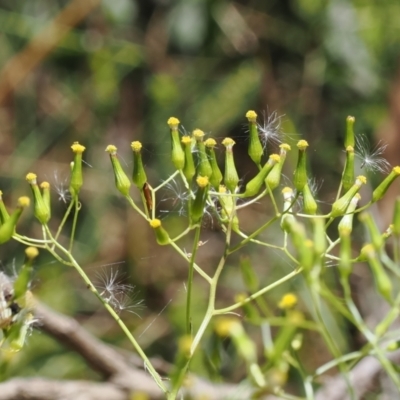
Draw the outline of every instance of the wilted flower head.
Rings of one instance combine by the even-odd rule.
[[[283,116],[277,115],[279,114],[275,111],[268,114],[263,113],[263,123],[257,123],[261,140],[264,147],[271,143],[278,144],[282,143],[283,136],[282,125],[281,127],[282,121]]]
[[[383,173],[388,171],[391,167],[389,162],[382,156],[387,148],[387,144],[382,144],[382,142],[378,142],[375,147],[371,147],[368,138],[364,135],[356,135],[356,145],[355,154],[357,158],[361,161],[361,168],[365,168],[368,172],[378,172]]]
[[[105,266],[97,275],[98,279],[97,288],[99,291],[101,297],[114,308],[117,312],[128,311],[138,316],[139,316],[135,310],[139,310],[143,308],[143,300],[137,300],[138,294],[134,292],[135,287],[125,282],[124,277],[116,268],[112,267],[108,269]]]

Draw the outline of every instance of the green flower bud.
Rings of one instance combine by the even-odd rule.
[[[235,210],[236,200],[233,196],[229,195],[219,197],[219,200],[222,207],[221,213],[222,221],[227,223],[232,217],[232,230],[235,232],[239,232],[239,221]],[[226,186],[220,185],[219,189],[219,193],[227,194]]]
[[[183,144],[185,156],[185,162],[183,170],[183,173],[188,183],[190,184],[196,172],[192,151],[192,139],[191,137],[186,135],[182,137],[181,142]]]
[[[129,195],[129,191],[131,184],[129,179],[125,173],[118,159],[117,154],[117,150],[116,146],[112,145],[108,145],[105,150],[109,153],[113,169],[116,187],[119,192],[125,196]]]
[[[352,116],[348,116],[346,119],[346,131],[344,147],[347,149],[348,146],[350,146],[354,148],[355,144],[355,137],[353,128],[355,120],[356,119]]]
[[[223,177],[218,165],[214,148],[216,146],[216,142],[213,138],[208,138],[204,143],[206,147],[210,162],[212,173],[210,177],[210,182],[214,189],[218,191],[221,182]]]
[[[370,236],[373,245],[375,250],[378,251],[383,247],[384,243],[383,237],[382,236],[371,216],[368,212],[364,212],[359,215],[359,219],[365,226]]]
[[[132,182],[136,185],[139,190],[143,190],[144,186],[147,181],[147,176],[143,164],[141,150],[143,145],[139,141],[135,141],[131,143],[131,147],[133,151],[134,160],[133,163],[133,169]]]
[[[319,259],[325,253],[327,246],[325,227],[325,219],[323,218],[313,218],[312,220],[313,230],[314,250],[315,254]]]
[[[26,179],[31,187],[34,199],[34,214],[41,224],[45,224],[49,221],[50,217],[50,211],[47,204],[44,200],[37,184],[37,178],[36,174],[32,173],[27,173]]]
[[[8,211],[7,210],[4,204],[2,196],[3,196],[3,194],[1,190],[0,193],[0,225],[4,223],[9,217]]]
[[[196,192],[195,197],[190,203],[190,221],[192,226],[200,223],[202,218],[204,214],[204,210],[208,194],[209,185],[209,181],[208,177],[203,177],[199,176],[196,180],[198,187]]]
[[[50,188],[50,184],[47,182],[45,181],[40,184],[40,188],[42,189],[42,196],[43,200],[49,211],[49,220],[51,217],[51,203]]]
[[[289,227],[288,231],[294,247],[297,252],[300,265],[304,268],[305,272],[309,272],[313,266],[314,258],[314,242],[307,238],[304,225],[300,223],[295,220],[290,220],[285,222]]]
[[[172,371],[170,375],[170,386],[173,388],[181,385],[181,380],[183,379],[182,374],[182,370],[184,370],[186,365],[188,361],[191,357],[191,348],[193,341],[193,337],[190,335],[186,335],[179,338],[178,343],[178,347]]]
[[[270,189],[273,190],[277,187],[279,186],[282,172],[282,170],[286,157],[287,151],[290,151],[291,149],[290,145],[286,144],[282,144],[278,147],[280,147],[280,159],[278,163],[274,165],[271,171],[268,175],[266,179],[266,182]]]
[[[224,180],[225,186],[229,189],[231,193],[235,193],[239,180],[234,161],[233,152],[233,147],[235,143],[233,139],[229,138],[225,138],[221,143],[226,147],[225,158],[225,171]]]
[[[341,237],[345,235],[350,235],[352,231],[353,225],[354,210],[356,209],[358,203],[361,198],[361,197],[358,193],[356,194],[355,194],[351,200],[349,205],[346,211],[347,213],[344,215],[339,223],[338,228],[339,236]]]
[[[400,166],[395,166],[390,173],[373,192],[371,202],[373,203],[379,200],[383,197],[390,186],[393,182],[400,174]]]
[[[18,203],[16,209],[9,217],[0,227],[0,244],[5,243],[10,240],[15,230],[16,225],[21,215],[23,210],[29,205],[30,201],[28,197],[24,196],[18,199]]]
[[[295,187],[298,192],[302,192],[305,185],[306,185],[307,181],[306,156],[306,149],[308,145],[307,141],[301,140],[296,144],[299,150],[298,155],[298,159],[296,169],[294,173],[293,183]]]
[[[308,183],[305,184],[303,188],[303,210],[305,214],[314,215],[317,213],[317,208],[318,208],[317,204],[309,187]]]
[[[292,224],[296,222],[296,219],[292,213],[291,215],[292,209],[292,205],[294,198],[294,194],[293,190],[289,187],[285,187],[282,191],[284,202],[283,211],[285,212],[282,216],[280,225],[283,230],[289,234]]]
[[[178,127],[180,121],[174,117],[170,117],[167,122],[170,128],[171,138],[171,157],[173,164],[177,170],[182,170],[184,166],[185,162],[185,155],[181,145],[179,136]]]
[[[344,191],[347,192],[351,187],[354,181],[354,159],[355,155],[354,153],[354,149],[351,145],[346,148],[346,161],[342,177],[342,183]]]
[[[371,269],[376,285],[379,294],[390,303],[392,303],[392,284],[390,279],[386,273],[378,257],[373,245],[367,245],[362,249],[365,255],[371,268]]]
[[[395,207],[393,219],[393,232],[396,236],[400,236],[400,197],[397,197],[395,203]]]
[[[77,142],[73,142],[75,143],[70,147],[74,153],[74,158],[71,175],[70,185],[69,190],[73,197],[78,196],[80,190],[83,184],[82,167],[82,154],[85,150],[85,147]]]
[[[241,196],[244,197],[249,197],[257,195],[265,181],[266,178],[273,168],[280,160],[280,156],[276,154],[271,154],[267,162],[254,178],[247,183],[245,191]]]
[[[350,232],[344,229],[340,237],[340,245],[341,243],[340,252],[340,258],[338,267],[341,278],[347,281],[350,274],[352,270],[351,255],[351,245]]]
[[[335,218],[342,215],[346,213],[347,208],[355,194],[358,192],[362,184],[366,184],[367,181],[365,176],[358,176],[354,184],[343,196],[333,203],[332,208],[330,215],[331,218]]]
[[[286,319],[287,323],[278,331],[274,339],[274,346],[272,351],[268,355],[272,363],[279,365],[281,362],[283,353],[289,349],[290,345],[294,338],[298,329],[298,325],[304,321],[304,315],[300,311],[293,309],[286,308]],[[289,294],[284,297],[289,297],[288,300],[297,300],[294,295],[294,299],[290,299],[293,295]]]
[[[154,219],[150,221],[150,226],[154,229],[156,236],[156,240],[159,245],[166,245],[170,243],[170,239],[168,234],[166,230],[162,227],[161,221],[158,219]]]
[[[25,262],[18,275],[14,283],[14,296],[17,301],[23,299],[28,289],[31,278],[33,268],[32,266],[33,260],[37,257],[39,253],[37,247],[28,247],[25,251],[26,258]]]
[[[308,273],[310,272],[314,265],[314,258],[315,250],[313,241],[309,239],[305,239],[301,240],[301,237],[305,235],[304,227],[300,223],[296,223],[290,234],[295,248],[296,248],[298,255],[298,259],[305,272]]]
[[[203,141],[205,133],[201,130],[197,129],[193,131],[193,137],[195,138],[198,151],[199,159],[198,171],[198,175],[201,176],[210,178],[212,174],[212,168],[205,149],[205,145]]]
[[[257,115],[254,111],[247,111],[246,116],[249,122],[249,140],[248,153],[250,157],[257,166],[260,166],[261,158],[263,154],[263,147],[260,140],[256,121]]]

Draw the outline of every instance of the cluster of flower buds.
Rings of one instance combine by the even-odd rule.
[[[171,161],[184,178],[186,186],[191,194],[188,209],[190,227],[198,226],[201,222],[206,209],[214,194],[218,197],[220,208],[219,218],[222,223],[231,224],[232,230],[239,233],[239,220],[236,214],[236,203],[238,199],[258,196],[265,189],[270,193],[280,185],[282,173],[287,154],[292,148],[286,143],[280,144],[279,154],[270,154],[264,164],[265,147],[260,138],[260,127],[257,123],[257,114],[251,110],[246,113],[249,136],[248,155],[258,168],[257,174],[248,181],[243,191],[239,191],[240,178],[235,165],[234,150],[235,141],[231,138],[224,138],[221,143],[225,149],[225,167],[223,173],[218,165],[216,153],[217,141],[212,138],[206,138],[205,132],[197,128],[189,135],[180,136],[179,129],[180,121],[174,117],[168,118],[171,140]],[[346,118],[346,130],[344,143],[346,159],[337,200],[333,202],[330,212],[324,216],[318,215],[318,206],[307,172],[307,149],[309,145],[305,139],[297,142],[298,155],[292,181],[293,188],[287,187],[283,190],[283,210],[281,218],[281,227],[290,237],[298,253],[299,264],[308,272],[317,264],[320,265],[327,247],[325,219],[330,218],[329,223],[335,218],[341,217],[338,229],[341,244],[339,270],[343,279],[347,279],[351,271],[351,234],[353,227],[353,216],[356,212],[360,197],[358,193],[367,180],[363,175],[355,177],[356,138],[354,132],[355,117]],[[143,194],[148,184],[141,156],[141,142],[133,142],[134,166],[132,181]],[[118,161],[115,146],[108,147],[114,171],[116,186],[123,195],[127,196],[130,188],[130,181],[123,171]],[[373,192],[369,205],[380,200],[393,182],[400,174],[400,167],[394,167],[390,173]],[[313,233],[312,240],[308,237],[306,225],[298,221],[293,208],[300,194],[302,199],[302,213],[312,217]],[[157,240],[160,244],[170,243],[170,237],[153,214],[153,220],[149,216],[150,225],[155,229]],[[400,201],[398,201],[393,233],[400,236]],[[379,253],[379,246],[374,242],[374,251]],[[371,223],[366,224],[367,228],[373,232]],[[79,190],[71,185],[73,192]],[[45,221],[45,216],[42,212],[41,218]]]
[[[37,179],[37,175],[31,172],[26,175],[26,181],[30,184],[33,196],[34,210],[34,214],[37,220],[43,225],[47,224],[51,217],[51,205],[50,184],[44,180],[39,186]],[[74,159],[71,165],[71,175],[70,179],[69,190],[74,199],[76,200],[83,184],[82,163],[82,154],[86,148],[75,141],[71,147],[74,154]],[[29,199],[22,198],[22,208],[29,204]]]

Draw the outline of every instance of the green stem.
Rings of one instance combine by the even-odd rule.
[[[179,170],[176,170],[171,176],[160,184],[160,185],[153,189],[154,191],[155,192],[156,192],[164,186],[166,185],[172,180],[180,173]]]
[[[321,333],[330,351],[335,358],[338,359],[342,357],[338,348],[325,324],[322,314],[320,299],[318,296],[318,289],[317,285],[311,282],[310,287],[311,297],[313,301],[315,312],[316,317],[320,327],[321,327]],[[349,368],[346,363],[340,362],[342,363],[338,363],[338,367],[344,378],[345,379],[349,394],[351,399],[355,399],[355,395],[354,390],[351,384],[349,376]]]
[[[360,314],[351,297],[351,292],[349,284],[347,280],[342,279],[341,282],[344,289],[344,295],[346,303],[356,322],[357,327],[359,330],[366,338],[376,354],[376,355],[382,366],[395,384],[400,393],[400,379],[398,378],[398,374],[390,362],[379,347],[377,343],[378,337],[373,334],[367,327],[364,322]]]
[[[214,310],[213,315],[220,315],[228,313],[237,309],[250,302],[254,300],[258,297],[268,292],[274,288],[278,286],[291,279],[303,271],[302,267],[293,271],[271,284],[258,291],[240,302],[234,304],[225,308],[219,309]]]
[[[192,331],[191,309],[192,291],[193,282],[194,262],[198,248],[198,245],[200,237],[201,228],[202,227],[198,226],[195,231],[195,235],[193,243],[192,254],[190,258],[188,275],[187,286],[186,314],[186,330],[187,334],[191,335]]]
[[[133,208],[146,220],[148,221],[148,217],[147,216],[134,202],[130,195],[128,193],[128,195],[124,197],[126,198],[132,207]],[[154,210],[154,207],[153,208]]]
[[[71,201],[66,211],[55,235],[54,240],[58,240],[59,235],[60,235],[62,230],[69,215],[75,202],[75,196]],[[53,247],[54,249],[54,246]]]
[[[229,255],[233,253],[241,248],[255,237],[258,235],[267,228],[280,217],[276,216],[269,221],[263,225],[245,239],[235,246],[231,248],[228,252]]]
[[[195,263],[193,263],[193,266],[197,273],[198,272],[210,285],[212,282],[212,280],[210,276],[205,272]],[[190,263],[190,260],[183,250],[175,243],[171,241],[170,244],[184,259]]]
[[[72,251],[74,240],[76,230],[77,220],[78,214],[80,209],[80,205],[78,200],[78,196],[75,196],[74,200],[75,206],[75,210],[74,215],[73,222],[70,239],[69,252],[72,253]]]

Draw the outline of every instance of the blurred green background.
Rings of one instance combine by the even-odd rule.
[[[0,0],[0,185],[6,203],[12,208],[19,196],[30,193],[24,175],[32,170],[53,186],[53,210],[52,227],[56,227],[67,207],[69,164],[72,159],[71,145],[75,140],[86,146],[85,181],[76,247],[77,257],[83,267],[99,286],[119,272],[122,284],[134,285],[131,313],[123,311],[122,316],[150,355],[159,355],[172,362],[175,338],[184,332],[183,307],[186,266],[170,249],[159,249],[146,223],[131,210],[114,189],[113,176],[105,146],[116,144],[127,173],[132,169],[131,141],[140,139],[144,146],[144,158],[150,183],[155,186],[172,173],[167,118],[177,116],[187,132],[199,127],[215,138],[230,136],[238,142],[235,148],[238,170],[245,183],[256,170],[248,158],[244,116],[247,110],[254,109],[265,123],[277,116],[272,126],[281,128],[292,145],[301,137],[310,142],[310,169],[321,186],[320,199],[328,204],[333,201],[343,162],[342,142],[346,115],[356,116],[356,131],[368,135],[372,143],[383,140],[389,143],[386,155],[393,166],[399,163],[400,103],[400,23],[400,3],[396,0],[259,0],[234,2],[221,0],[93,0],[89,1],[29,0]],[[79,280],[75,272],[59,265],[46,254],[40,254],[31,288],[39,299],[76,318],[93,333],[124,348],[130,349],[119,330]],[[36,330],[28,340],[26,348],[13,360],[3,377],[37,375],[59,378],[93,378],[81,359]],[[179,231],[185,224],[181,211],[184,194],[178,183],[174,183],[157,198],[158,214],[172,231]],[[251,246],[247,251],[263,285],[271,282],[291,268],[278,254]],[[203,231],[199,262],[208,271],[213,270],[224,239],[211,219]],[[222,304],[229,304],[237,292],[243,289],[238,266],[238,253],[227,264],[219,294]],[[21,264],[23,247],[15,242],[0,247],[0,257],[5,270],[11,271]],[[256,204],[253,211],[240,215],[243,229],[249,232],[271,213],[268,204]],[[37,236],[41,230],[32,217],[25,215],[19,231]],[[201,318],[205,305],[203,281],[199,281],[195,304]],[[299,283],[271,293],[267,299],[273,308],[284,291],[302,289]],[[294,152],[285,172],[290,176],[296,158]],[[276,241],[277,232],[269,231],[262,238]],[[227,375],[238,380],[240,372],[227,369]],[[390,206],[381,218],[387,222],[391,215]],[[199,361],[193,368],[201,373],[204,368]],[[191,245],[188,240],[181,245],[190,251]],[[382,179],[379,175],[371,178],[373,183]]]

